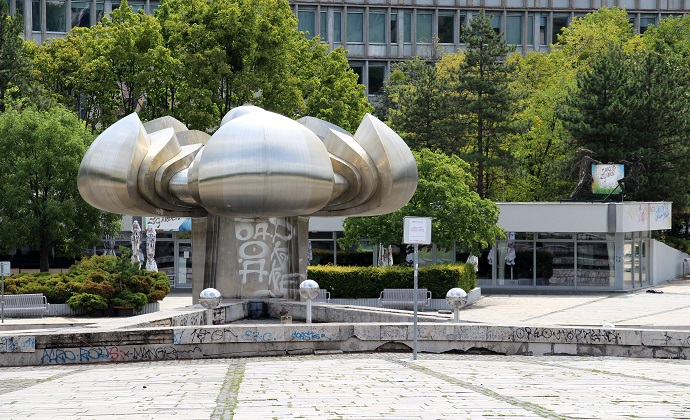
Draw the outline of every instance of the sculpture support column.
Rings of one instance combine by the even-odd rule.
[[[299,299],[299,284],[306,279],[308,238],[308,217],[279,217],[251,219],[216,216],[209,216],[206,221],[206,237],[204,249],[205,258],[203,282],[195,281],[203,288],[214,287],[226,298],[278,297],[276,298]],[[195,247],[199,245],[200,240],[193,243]],[[193,255],[198,254],[196,247]]]

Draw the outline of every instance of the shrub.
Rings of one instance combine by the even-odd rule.
[[[101,296],[106,299],[109,299],[115,296],[117,292],[115,285],[108,281],[103,281],[99,283],[89,279],[83,283],[81,290],[84,294],[85,293],[93,294]]]
[[[139,310],[148,302],[156,302],[163,299],[170,291],[169,279],[164,273],[141,270],[138,264],[132,263],[127,252],[120,257],[108,256],[95,256],[84,258],[72,266],[67,274],[51,274],[45,273],[16,275],[6,278],[6,290],[7,294],[42,293],[47,297],[49,303],[67,303],[71,306],[89,311],[106,308],[110,305],[135,307]]]
[[[88,312],[93,312],[94,310],[105,309],[108,307],[108,303],[106,299],[101,296],[88,293],[79,293],[73,295],[67,300],[67,304],[71,307],[75,309],[82,309]]]
[[[354,267],[332,266],[309,266],[308,271],[308,278],[315,280],[321,288],[328,289],[333,298],[374,298],[379,297],[381,291],[386,288],[414,288],[414,269],[410,267],[397,266],[385,267]],[[433,298],[444,298],[447,292],[452,288],[459,287],[468,292],[476,286],[476,274],[472,265],[461,263],[460,264],[434,265],[420,268],[418,274],[418,287],[430,290]]]
[[[134,308],[139,311],[148,303],[148,299],[145,294],[136,292],[123,291],[119,293],[114,297],[110,301],[111,306],[117,307]]]
[[[130,279],[125,284],[128,289],[133,292],[142,293],[146,295],[150,292],[151,288],[150,280],[147,275],[135,275]]]
[[[98,271],[110,273],[115,271],[115,268],[117,257],[113,256],[97,255],[83,258],[69,269],[68,274],[72,277]]]
[[[149,303],[154,303],[162,299],[170,293],[170,282],[168,277],[165,273],[159,272],[150,272],[146,275],[151,281],[151,286],[150,291],[147,296]]]

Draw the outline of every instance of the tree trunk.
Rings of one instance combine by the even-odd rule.
[[[484,155],[483,132],[483,120],[480,118],[478,118],[478,125],[477,148],[477,156],[479,156],[478,162],[477,173],[477,192],[481,199],[486,198],[484,188],[484,164],[483,159]]]
[[[49,257],[50,249],[49,245],[46,240],[45,242],[42,241],[40,249],[40,272],[48,272],[49,270]]]
[[[47,234],[44,229],[40,234],[39,243],[39,264],[40,272],[49,272],[49,263],[50,245]],[[45,226],[45,223],[41,224]]]

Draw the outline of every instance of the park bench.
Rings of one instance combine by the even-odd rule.
[[[386,308],[414,308],[414,289],[384,289],[380,294],[379,305]],[[417,289],[418,308],[423,308],[429,306],[431,301],[431,292],[426,289]]]
[[[330,292],[325,289],[320,289],[318,294],[316,298],[312,300],[314,301],[312,302],[321,302],[330,303]]]
[[[42,294],[19,294],[15,295],[4,295],[4,307],[3,311],[5,316],[43,316],[48,310],[49,305],[46,297]]]

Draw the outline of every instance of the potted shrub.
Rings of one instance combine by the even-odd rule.
[[[140,311],[149,300],[145,294],[138,292],[133,292],[125,290],[119,293],[110,300],[111,307],[115,310],[115,315],[120,316],[133,316],[135,311]]]

